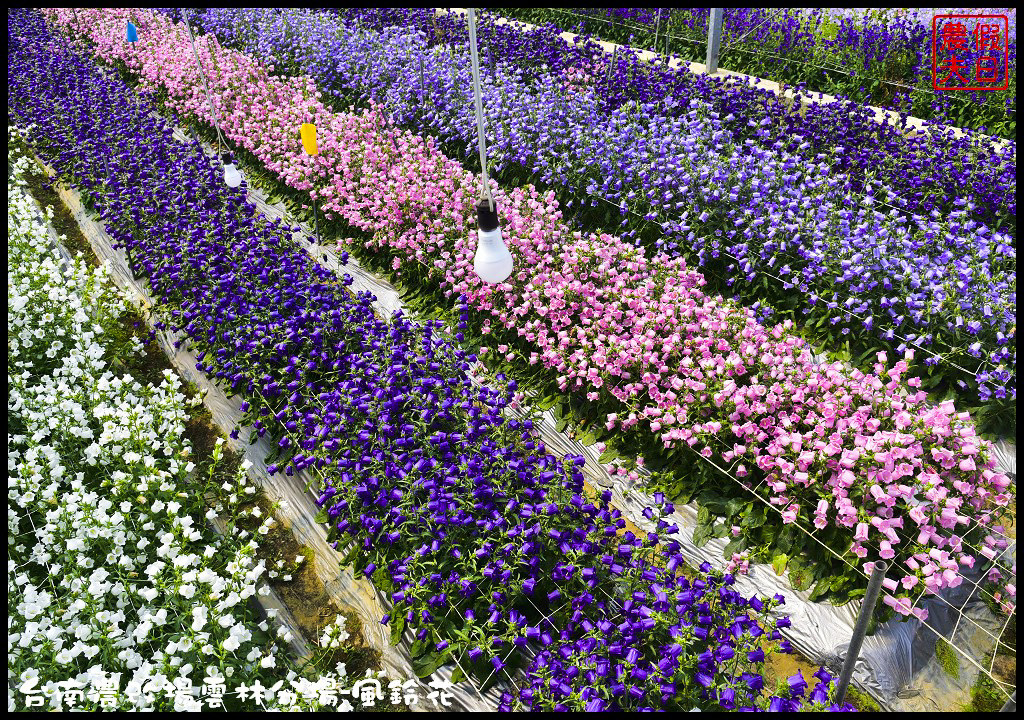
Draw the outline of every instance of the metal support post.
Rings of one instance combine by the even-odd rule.
[[[1007,701],[1002,708],[1000,712],[1015,712],[1016,706],[1016,691],[1014,690],[1013,694]]]
[[[706,62],[706,70],[708,74],[712,74],[717,73],[723,20],[723,8],[711,8],[710,13],[708,29],[708,42]]]
[[[876,561],[868,583],[868,587],[858,615],[837,686],[835,701],[840,706],[845,702],[846,696],[852,677],[855,664],[859,656],[868,627],[880,594],[882,584],[888,564],[882,561]]]
[[[317,211],[317,200],[316,195],[312,195],[312,205],[315,236],[315,243],[319,246],[321,243],[321,238],[318,224]],[[316,191],[316,187],[314,184],[314,191]]]

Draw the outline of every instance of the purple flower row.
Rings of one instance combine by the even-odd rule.
[[[806,82],[810,90],[841,93],[884,107],[907,111],[913,115],[975,128],[990,123],[989,131],[1013,138],[1014,85],[1005,91],[934,91],[932,81],[932,16],[957,10],[930,9],[919,12],[896,9],[868,12],[830,8],[724,8],[721,66],[777,81]],[[666,33],[671,33],[670,49],[686,59],[704,62],[710,8],[602,8],[596,9],[498,8],[499,14],[538,24],[553,23],[562,29],[592,33],[598,37],[648,48],[666,49]],[[967,18],[958,19],[968,29],[957,57],[963,61],[965,80],[973,81],[978,53],[973,32],[977,21]],[[970,14],[1009,15],[1009,43],[1005,54],[1011,77],[1016,68],[1015,9],[971,9]],[[1003,64],[1004,29],[997,18],[984,21],[998,24],[998,50],[986,47],[984,55],[994,55],[999,66]]]

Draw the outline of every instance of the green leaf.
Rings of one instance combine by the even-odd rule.
[[[865,364],[868,359],[875,356],[878,351],[877,349],[872,347],[865,351],[865,352],[858,356],[857,365],[861,366]]]
[[[589,446],[595,443],[596,439],[594,436],[593,431],[587,431],[582,437],[578,438],[579,441],[584,447]]]
[[[729,557],[734,553],[742,551],[745,547],[746,541],[741,535],[733,538],[728,542],[723,551],[724,556]]]
[[[711,489],[705,489],[698,495],[698,501],[701,506],[706,508],[712,513],[719,516],[724,516],[728,514],[729,498]]]
[[[543,411],[552,408],[559,399],[558,395],[550,395],[537,401],[536,406],[539,410]]]
[[[327,523],[329,519],[328,512],[326,508],[321,508],[315,516],[314,521],[318,524],[323,524]]]
[[[452,684],[456,684],[466,679],[465,673],[463,672],[462,668],[457,666],[453,672],[450,681]]]
[[[810,565],[800,557],[795,557],[790,560],[788,569],[790,582],[794,588],[799,591],[807,590],[814,583],[813,571]]]
[[[726,500],[726,506],[725,517],[731,521],[740,513],[742,509],[750,504],[751,500],[747,497],[737,497]]]
[[[793,533],[790,528],[786,528],[779,533],[776,542],[776,546],[781,553],[791,554],[792,552],[794,541]]]
[[[705,525],[698,525],[693,534],[692,541],[698,547],[703,547],[709,542],[712,536],[709,526]]]
[[[763,505],[759,503],[752,506],[741,524],[743,526],[749,528],[757,528],[762,526],[765,522],[767,518],[767,508]]]
[[[393,616],[390,621],[390,628],[391,632],[390,639],[390,644],[393,646],[397,646],[401,640],[405,625],[405,617],[401,616],[395,617]]]
[[[599,458],[599,462],[603,464],[611,463],[615,459],[619,456],[611,447],[606,447],[605,451],[601,455]]]
[[[450,652],[446,650],[441,652],[430,652],[418,657],[412,657],[412,666],[415,673],[421,679],[428,677],[432,674],[449,659]]]
[[[782,575],[785,570],[789,560],[789,556],[784,553],[777,553],[772,561],[772,566],[777,575]]]
[[[394,590],[393,583],[386,567],[381,566],[373,573],[372,578],[374,585],[385,594],[391,594]]]
[[[342,565],[353,565],[362,554],[362,549],[360,545],[356,544],[354,546],[346,555],[342,560]]]
[[[809,600],[813,602],[819,601],[826,596],[829,592],[831,584],[831,578],[823,578],[814,584],[813,588],[809,596]]]
[[[680,503],[685,504],[690,503],[697,488],[694,486],[680,480],[672,485],[672,494]]]
[[[418,637],[412,644],[410,648],[410,656],[414,658],[421,656],[427,652],[428,647],[425,641]]]

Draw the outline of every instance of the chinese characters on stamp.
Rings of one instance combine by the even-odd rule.
[[[938,91],[947,90],[1006,90],[1009,84],[1008,45],[1008,19],[1005,15],[963,14],[935,15],[932,22],[932,54],[933,88]]]

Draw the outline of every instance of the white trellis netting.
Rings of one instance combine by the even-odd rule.
[[[926,602],[931,618],[928,622],[892,620],[866,641],[855,675],[859,684],[891,709],[916,708],[923,703],[903,696],[926,697],[935,709],[948,707],[948,699],[966,700],[972,679],[982,670],[965,658],[980,660],[994,645],[1004,624],[979,601],[974,583],[968,583],[944,598]],[[793,626],[783,632],[810,660],[837,668],[852,634],[859,604],[840,607],[808,600],[808,593],[795,592],[785,576],[779,578],[768,565],[755,565],[750,575],[737,581],[740,591],[768,595],[779,593],[788,597],[784,611],[793,618]],[[613,490],[613,501],[631,522],[643,528],[652,525],[642,517],[644,508],[654,504],[653,499],[642,491],[626,487],[620,479],[612,477],[598,460],[599,454],[594,446],[586,447],[555,430],[556,422],[551,411],[546,411],[537,425],[547,446],[559,454],[570,453],[586,456],[585,474],[592,487]],[[700,549],[691,541],[698,511],[694,504],[677,508],[672,520],[681,528],[677,538],[696,565],[706,560],[719,568],[728,564],[722,553],[727,540],[713,540]],[[944,683],[941,688],[944,695],[918,692],[926,681],[931,687],[939,684],[931,678],[937,666],[933,656],[937,630],[965,655],[960,683]],[[349,269],[355,280],[353,288],[372,291],[388,312],[403,307],[397,292],[387,283],[351,263]],[[999,469],[1010,472],[1002,458],[1014,452],[1013,444],[1002,440]],[[311,246],[311,254],[322,255],[330,252]],[[962,605],[966,620],[960,623]]]
[[[969,690],[979,672],[991,672],[981,664],[986,654],[994,648],[1005,623],[988,609],[979,596],[977,585],[979,573],[959,587],[938,597],[924,599],[919,605],[929,611],[928,621],[892,619],[866,639],[854,673],[857,684],[890,710],[937,710],[962,705],[969,701]],[[853,633],[859,602],[840,607],[823,602],[813,602],[808,599],[809,593],[793,589],[786,576],[778,576],[767,564],[752,564],[748,575],[738,577],[736,587],[741,593],[783,594],[787,601],[781,610],[792,618],[792,626],[782,632],[809,659],[838,671]],[[729,538],[713,539],[701,548],[692,542],[692,535],[697,526],[697,507],[692,505],[677,506],[671,520],[681,528],[676,538],[683,547],[683,552],[698,562],[707,561],[717,567],[725,567],[728,561],[722,554]],[[609,486],[613,491],[613,500],[633,522],[643,528],[652,525],[642,517],[642,510],[654,500],[642,491],[627,487],[616,478]],[[936,673],[935,642],[941,635],[963,657],[959,682],[936,683],[935,675],[946,677],[943,670]],[[1008,550],[1015,560],[1015,541]]]
[[[991,670],[978,667],[985,653],[992,649],[1003,625],[972,593],[977,587],[969,582],[943,598],[925,601],[931,617],[927,623],[893,620],[866,641],[854,679],[890,709],[943,709],[960,704],[976,673]],[[380,622],[390,604],[365,580],[339,565],[340,555],[326,544],[326,531],[312,520],[317,511],[312,492],[304,489],[310,477],[267,476],[262,460],[272,450],[266,437],[253,446],[236,443],[254,465],[252,471],[273,499],[286,499],[285,514],[299,540],[315,549],[317,570],[333,599],[358,611],[366,642],[381,653],[382,665],[389,678],[413,678],[408,649],[413,634],[408,630],[400,647],[390,647],[388,630]],[[809,659],[838,668],[838,661],[851,637],[858,606],[837,607],[807,600],[807,594],[794,591],[788,581],[764,565],[753,565],[749,575],[738,578],[737,587],[743,593],[770,595],[777,592],[786,596],[785,612],[793,618],[793,625],[783,632]],[[554,415],[547,410],[537,427],[551,451],[585,455],[587,481],[595,488],[613,490],[613,501],[630,521],[642,528],[650,526],[641,513],[654,499],[609,474],[599,462],[596,447],[583,447],[565,434],[556,432]],[[174,348],[175,336],[158,332],[160,342],[178,369],[190,380],[207,391],[206,402],[219,426],[226,432],[234,428],[240,415],[238,398],[228,398],[195,369],[196,359],[191,351]],[[75,193],[63,192],[99,256],[114,263],[116,282],[129,286],[147,307],[151,302],[141,283],[133,279],[121,253],[111,249],[104,229],[85,216]],[[677,506],[673,520],[680,528],[678,539],[695,565],[706,560],[719,568],[727,565],[722,551],[728,539],[714,540],[699,548],[691,540],[696,523],[696,506]],[[396,290],[351,261],[343,270],[354,276],[353,291],[365,290],[377,297],[373,307],[385,318],[403,306]],[[469,682],[453,687],[453,707],[468,710],[492,710],[507,682],[481,694]],[[934,656],[936,633],[945,637],[966,658],[958,684],[938,669]],[[996,452],[1000,471],[1015,472],[1015,445],[1001,440]],[[337,272],[342,272],[332,251],[302,242],[314,258]],[[282,207],[266,205],[263,194],[250,188],[250,198],[269,216],[289,219]],[[448,680],[454,667],[445,666],[435,676]],[[175,131],[178,140],[191,141],[183,132]],[[421,697],[431,690],[425,683],[421,683]],[[1008,550],[1015,560],[1015,542]]]
[[[966,584],[940,597],[923,600],[920,604],[931,615],[927,621],[893,619],[867,639],[855,670],[856,683],[890,709],[943,709],[968,702],[971,686],[979,671],[991,674],[991,667],[981,667],[983,658],[994,648],[1005,623],[988,610],[978,592],[979,576],[968,576]],[[782,632],[812,662],[828,665],[838,671],[853,632],[859,604],[837,607],[828,603],[808,601],[809,593],[795,591],[785,575],[780,577],[767,565],[752,565],[750,575],[738,578],[737,587],[743,593],[766,595],[780,593],[788,599],[781,611],[791,616],[794,624]],[[547,447],[558,454],[571,453],[586,456],[585,477],[592,488],[612,490],[613,502],[630,522],[644,529],[653,527],[642,515],[644,509],[655,504],[652,497],[640,489],[627,487],[619,477],[613,477],[599,461],[597,446],[584,446],[556,428],[556,421],[551,409],[543,413],[537,426]],[[665,518],[681,528],[676,538],[695,566],[707,561],[722,569],[728,564],[722,552],[729,539],[716,539],[699,548],[691,540],[697,521],[697,506],[677,506],[673,518]],[[373,292],[377,310],[387,316],[404,306],[395,288],[350,260],[344,270],[353,276],[353,289]],[[954,683],[939,666],[935,656],[935,641],[941,635],[956,649],[961,660],[960,680]],[[997,444],[997,464],[999,471],[1012,472],[1015,445],[1004,439]],[[281,206],[267,206],[263,192],[250,188],[249,197],[268,215],[295,222]],[[332,251],[303,243],[313,257],[337,272],[342,272]],[[1015,557],[1015,542],[1003,553]]]

